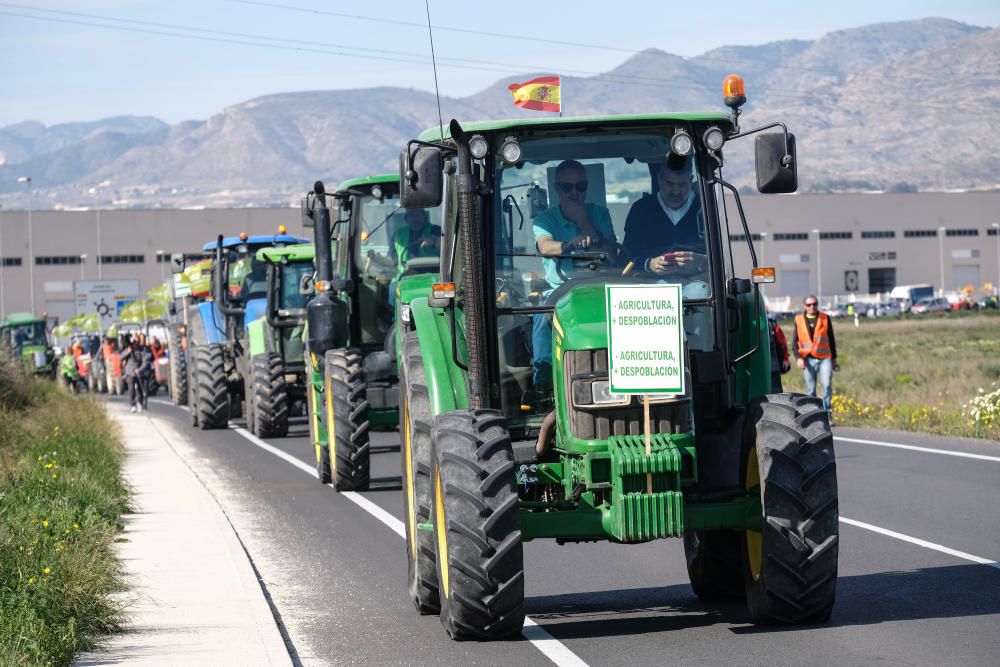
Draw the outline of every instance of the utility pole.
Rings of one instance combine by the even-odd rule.
[[[940,283],[940,296],[944,296],[945,284],[944,253],[944,238],[946,231],[946,227],[942,226],[938,228],[939,248]]]
[[[822,299],[822,289],[821,285],[822,275],[820,233],[819,229],[813,229],[812,232],[816,236],[817,258],[817,301],[821,303]]]
[[[32,194],[31,184],[33,179],[29,176],[23,176],[18,178],[18,183],[26,183],[29,197],[28,204],[28,264],[29,276],[30,306],[29,310],[34,314],[35,308],[34,264],[33,245]]]

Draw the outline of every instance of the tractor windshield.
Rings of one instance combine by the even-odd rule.
[[[301,284],[303,275],[311,275],[315,272],[312,262],[293,262],[279,265],[281,269],[279,299],[278,308],[290,310],[305,309],[309,295],[301,293]]]
[[[440,209],[404,209],[400,207],[398,193],[392,193],[380,199],[370,195],[362,196],[358,208],[358,224],[361,231],[360,241],[357,245],[357,269],[361,274],[371,276],[378,275],[387,276],[391,280],[403,272],[411,259],[422,257],[435,257],[439,256],[440,220]]]
[[[253,299],[266,298],[266,263],[255,258],[257,248],[248,249],[245,245],[236,248],[228,251],[227,265],[227,285],[230,298],[237,303],[244,304]]]
[[[578,136],[573,134],[522,140],[523,161],[515,165],[503,164],[497,171],[498,210],[493,215],[502,223],[495,226],[496,276],[514,305],[551,305],[576,282],[638,282],[683,284],[686,299],[707,299],[710,295],[704,216],[694,159],[670,156],[669,133],[655,134],[646,132]]]
[[[47,346],[47,339],[44,321],[26,324],[11,326],[10,331],[11,341],[17,354],[26,346]]]

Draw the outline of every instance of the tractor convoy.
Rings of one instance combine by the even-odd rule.
[[[757,190],[766,194],[797,190],[795,139],[780,122],[743,130],[739,112],[746,99],[741,78],[731,75],[722,86],[728,112],[460,121],[431,128],[402,147],[398,173],[354,178],[330,190],[318,180],[302,202],[302,223],[314,235],[219,236],[194,255],[174,255],[172,300],[162,313],[141,320],[169,349],[157,377],[200,429],[222,428],[242,416],[249,431],[263,438],[287,436],[290,423],[307,423],[319,481],[341,491],[365,491],[371,483],[369,430],[399,428],[408,591],[418,613],[436,614],[455,640],[495,640],[520,633],[525,620],[525,541],[549,538],[567,546],[596,541],[635,544],[670,538],[682,539],[692,589],[702,600],[744,599],[755,624],[825,623],[836,599],[839,530],[836,464],[828,415],[818,398],[770,392],[769,331],[759,284],[774,281],[774,269],[758,266],[751,238],[738,190],[723,178],[724,152],[744,141],[753,143]],[[44,321],[21,313],[0,324],[2,348],[40,374],[56,374],[59,352],[48,344]],[[671,335],[675,352],[627,352],[636,331],[652,322]],[[104,386],[119,388],[113,350],[96,350]],[[735,275],[732,256],[747,251],[753,267],[750,276]]]

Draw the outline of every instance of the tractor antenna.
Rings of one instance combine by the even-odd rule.
[[[429,8],[429,0],[425,0],[425,6],[427,17],[427,22],[430,44],[432,59],[432,66],[434,74],[435,90],[436,99],[439,118],[440,139],[444,141],[443,120],[441,109],[441,105],[436,64],[436,60],[431,22]]]

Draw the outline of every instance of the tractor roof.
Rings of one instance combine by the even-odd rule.
[[[37,316],[32,313],[24,312],[14,313],[9,314],[6,320],[0,323],[0,326],[16,326],[41,322],[45,322],[44,318]]]
[[[273,247],[263,248],[257,251],[256,258],[259,260],[280,263],[284,261],[291,262],[310,262],[314,260],[315,256],[315,246],[311,243],[304,243],[281,247]]]
[[[399,173],[390,173],[381,175],[369,176],[347,180],[339,184],[336,189],[336,192],[342,192],[360,186],[380,184],[394,184],[398,185],[399,177]]]
[[[272,246],[277,243],[288,244],[308,243],[308,239],[284,234],[276,234],[274,235],[267,235],[249,236],[246,241],[237,236],[235,237],[225,237],[223,240],[223,248],[231,248],[243,244],[253,248],[253,246]],[[203,251],[214,251],[218,242],[213,240],[203,246]]]
[[[597,125],[606,126],[624,125],[640,126],[674,121],[683,122],[712,122],[728,125],[731,121],[730,114],[719,111],[664,113],[538,118],[516,118],[488,121],[473,121],[462,124],[462,128],[466,133],[483,132],[514,131],[528,129],[542,129],[575,128],[582,126],[591,127]],[[423,132],[418,138],[422,141],[434,141],[442,139],[441,126],[434,126]],[[449,126],[445,125],[443,139],[449,139],[451,135]]]

